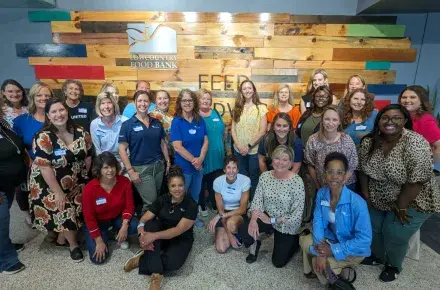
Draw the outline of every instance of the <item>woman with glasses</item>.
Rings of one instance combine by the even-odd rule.
[[[370,205],[370,213],[373,232],[372,255],[361,263],[371,265],[385,264],[379,279],[384,282],[394,281],[402,270],[403,261],[407,251],[409,239],[423,224],[426,219],[434,212],[440,212],[440,188],[436,183],[432,168],[432,156],[431,147],[424,137],[412,131],[412,122],[410,113],[402,105],[392,104],[383,108],[377,115],[372,132],[362,139],[359,151],[361,193]]]
[[[16,81],[11,79],[7,79],[2,83],[1,88],[1,92],[4,98],[4,107],[3,104],[0,108],[0,110],[3,110],[3,119],[7,121],[11,128],[13,125],[13,119],[23,114],[28,113],[27,104],[28,106],[28,100],[26,96],[26,93],[24,89],[21,84]]]

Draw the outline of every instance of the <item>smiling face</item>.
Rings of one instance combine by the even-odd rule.
[[[278,93],[278,101],[282,103],[288,102],[290,94],[290,92],[288,88],[285,88],[281,89]]]
[[[116,177],[117,169],[116,167],[108,165],[109,164],[104,163],[103,167],[101,169],[101,178],[107,178],[105,179],[111,180],[115,178]]]
[[[6,85],[4,92],[3,90],[2,92],[6,99],[14,105],[17,104],[19,104],[23,98],[23,91],[18,87],[14,85],[10,84]]]
[[[361,80],[357,77],[352,77],[349,82],[348,89],[349,92],[351,92],[356,89],[365,88],[365,87]]]
[[[399,110],[394,109],[384,112],[380,118],[379,123],[379,129],[383,134],[392,136],[397,135],[401,133],[404,127],[406,121],[404,116],[402,112]]]
[[[312,84],[315,89],[320,86],[326,85],[326,80],[322,74],[320,73],[318,73],[314,75],[312,80]]]
[[[328,163],[325,169],[325,172],[324,176],[330,189],[333,190],[337,190],[341,188],[343,186],[350,176],[349,175],[344,167],[344,163],[339,160],[333,160],[329,162]]]
[[[273,126],[273,129],[277,137],[281,139],[286,138],[291,128],[290,129],[289,123],[285,120],[281,118],[278,118],[275,122]]]
[[[103,100],[102,98],[99,108],[101,113],[103,117],[109,117],[114,115],[115,111],[114,112],[114,107],[112,101],[108,98],[104,98]]]
[[[170,193],[173,198],[179,200],[183,198],[185,194],[185,185],[184,181],[181,177],[177,176],[175,176],[170,179],[168,183],[168,188]]]
[[[353,111],[360,111],[364,109],[366,102],[365,94],[361,92],[357,92],[351,97],[350,102],[350,106]]]
[[[324,91],[318,91],[315,95],[314,101],[314,105],[320,108],[322,108],[328,104],[330,96]]]
[[[80,99],[81,97],[81,93],[80,88],[77,84],[73,83],[69,83],[66,88],[65,92],[64,92],[66,97],[71,100],[74,101],[76,101]]]
[[[169,103],[170,101],[168,96],[166,92],[161,91],[156,94],[156,107],[160,110],[166,112],[169,110]]]
[[[338,130],[338,128],[341,123],[338,113],[333,110],[327,110],[324,114],[322,118],[323,126],[324,131],[328,133],[332,133]]]
[[[243,96],[246,100],[251,99],[254,95],[255,92],[254,91],[252,84],[249,82],[245,82],[242,84],[242,88],[241,92]]]
[[[278,173],[284,173],[290,170],[290,169],[292,165],[292,161],[289,156],[288,154],[280,154],[272,159],[272,166],[274,170]]]
[[[238,171],[238,167],[236,163],[231,161],[225,166],[224,171],[226,175],[226,179],[229,181],[235,181],[237,177]]]
[[[188,114],[192,114],[194,107],[194,102],[190,94],[186,93],[184,93],[182,97],[181,102],[182,111]]]
[[[53,98],[49,89],[45,87],[42,87],[39,92],[35,95],[35,104],[37,109],[41,109],[44,110],[47,100]]]
[[[209,110],[211,107],[212,102],[212,98],[210,94],[209,93],[205,93],[200,99],[200,109],[203,110]]]
[[[422,104],[421,105],[421,101],[419,97],[415,92],[410,90],[406,90],[402,95],[400,99],[400,103],[411,113],[413,113],[417,112],[420,108]]]
[[[51,105],[48,114],[47,112],[47,116],[50,121],[54,126],[58,127],[63,126],[67,123],[68,117],[68,112],[67,110],[61,102],[56,102]]]
[[[149,97],[145,94],[142,94],[138,96],[136,100],[136,108],[137,112],[142,113],[147,113],[150,105]]]

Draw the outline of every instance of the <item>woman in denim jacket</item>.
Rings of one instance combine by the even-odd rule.
[[[347,158],[342,153],[332,152],[327,155],[324,163],[326,186],[318,191],[314,213],[313,228],[313,234],[300,237],[300,244],[303,251],[303,259],[304,273],[307,278],[318,278],[322,284],[327,284],[327,279],[323,271],[329,266],[335,274],[340,274],[343,268],[359,264],[364,258],[369,256],[372,237],[372,231],[367,204],[360,196],[347,188],[344,184],[350,177]]]

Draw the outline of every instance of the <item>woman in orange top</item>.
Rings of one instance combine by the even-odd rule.
[[[292,122],[293,128],[296,129],[299,120],[301,115],[300,111],[298,107],[294,105],[294,99],[289,85],[285,84],[279,87],[276,94],[274,94],[273,106],[269,108],[267,115],[267,121],[269,125],[268,126],[267,130],[270,130],[271,124],[276,114],[282,112],[287,113],[290,118]]]

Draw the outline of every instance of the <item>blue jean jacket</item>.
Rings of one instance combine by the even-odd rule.
[[[336,260],[344,260],[349,256],[361,256],[366,257],[370,256],[371,252],[370,248],[372,240],[372,228],[368,208],[366,202],[358,195],[344,186],[338,203],[335,210],[335,226],[336,234],[329,226],[328,214],[330,210],[330,203],[331,199],[329,187],[323,187],[318,191],[314,213],[313,228],[313,236],[314,244],[316,245],[327,239],[333,242],[330,245],[333,255]],[[318,255],[313,246],[310,246],[310,252],[315,255]]]

